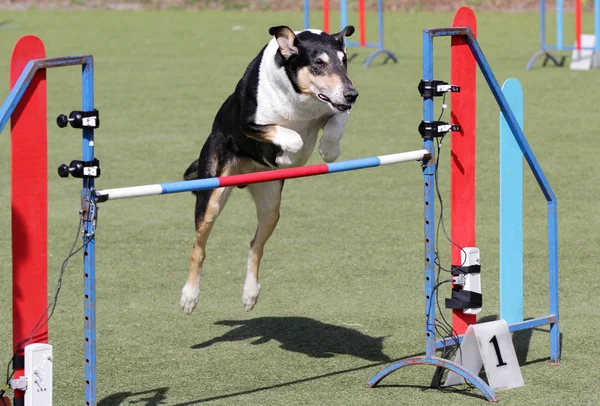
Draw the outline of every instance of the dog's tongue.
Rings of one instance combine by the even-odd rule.
[[[331,101],[328,97],[323,94],[319,93],[318,96],[321,100],[323,100],[327,102],[331,102]]]

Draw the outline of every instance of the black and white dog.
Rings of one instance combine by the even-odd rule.
[[[216,115],[211,132],[200,153],[199,159],[192,163],[183,176],[186,180],[216,177],[280,168],[301,166],[306,163],[315,147],[319,130],[323,129],[318,150],[325,162],[332,162],[340,156],[340,142],[350,109],[359,95],[348,76],[346,50],[343,37],[353,35],[354,27],[348,26],[338,33],[330,35],[317,30],[307,30],[295,33],[287,25],[269,28],[269,34],[275,36],[249,65],[232,95],[228,97]],[[247,312],[253,308],[259,296],[258,272],[265,244],[278,223],[283,180],[247,185],[256,205],[258,226],[250,247],[242,299]],[[214,223],[225,204],[233,188],[230,187],[196,192],[195,220],[196,238],[191,255],[189,275],[180,297],[180,305],[185,314],[190,314],[198,302],[200,290],[200,275],[205,257],[206,243]]]

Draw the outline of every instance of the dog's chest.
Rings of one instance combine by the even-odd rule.
[[[319,131],[323,126],[328,118],[320,118],[322,119],[303,121],[283,121],[277,124],[289,129],[293,130],[299,134],[305,142],[311,138],[316,137]]]

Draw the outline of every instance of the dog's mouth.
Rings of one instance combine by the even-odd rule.
[[[351,109],[352,105],[346,104],[337,104],[332,102],[328,97],[321,93],[317,95],[319,99],[325,102],[330,104],[336,109],[343,112],[343,111],[347,111]]]

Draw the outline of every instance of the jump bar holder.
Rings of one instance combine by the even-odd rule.
[[[450,131],[455,132],[461,131],[461,126],[454,124],[450,124],[446,122],[442,121],[421,121],[421,122],[418,128],[419,132],[423,138],[428,139],[443,136]]]
[[[451,85],[446,82],[438,80],[421,80],[418,86],[419,93],[423,98],[427,98],[438,97],[443,95],[448,92],[460,92],[460,86]]]
[[[56,120],[57,124],[60,128],[65,128],[69,123],[72,128],[82,129],[85,128],[91,128],[95,129],[99,128],[100,123],[99,116],[99,111],[95,109],[91,111],[72,111],[69,115],[69,117],[63,114],[59,115]]]
[[[101,173],[100,167],[100,163],[98,159],[95,158],[91,161],[72,160],[68,167],[66,164],[60,165],[58,169],[58,173],[61,178],[66,178],[70,175],[76,178],[98,178]]]

